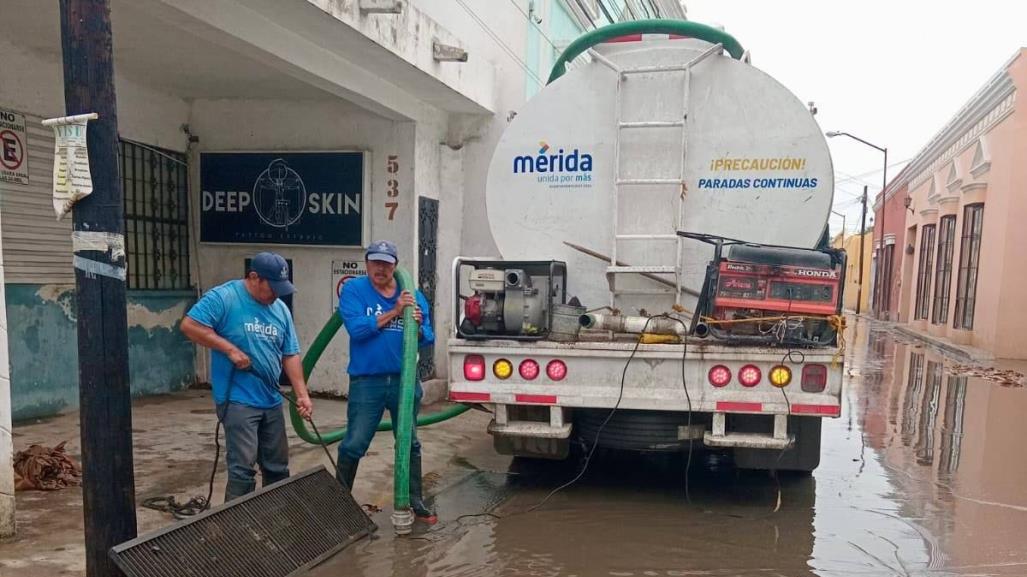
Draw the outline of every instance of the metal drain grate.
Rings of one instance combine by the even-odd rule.
[[[114,547],[110,552],[112,559],[128,577],[168,577],[186,575],[193,577],[284,577],[310,567],[378,528],[362,509],[325,468],[321,467],[294,476],[227,504]]]

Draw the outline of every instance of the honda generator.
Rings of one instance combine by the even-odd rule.
[[[708,235],[681,233],[685,236],[713,244],[715,248],[715,259],[708,264],[703,288],[692,325],[692,333],[700,338],[711,337],[727,341],[789,346],[818,346],[834,344],[841,324],[842,296],[845,279],[846,257],[844,251],[836,249],[809,249],[759,245]],[[724,246],[728,248],[727,257],[723,257]]]

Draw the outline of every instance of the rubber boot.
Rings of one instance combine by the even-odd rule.
[[[336,478],[341,485],[348,491],[352,492],[352,489],[359,463],[359,459],[353,459],[349,457],[340,457],[337,465]]]
[[[410,463],[410,478],[409,482],[410,492],[410,505],[415,515],[415,519],[429,525],[433,525],[438,522],[437,516],[433,508],[423,499],[423,486],[421,456],[418,454],[411,454]]]
[[[224,501],[226,503],[250,493],[254,491],[256,487],[256,480],[250,480],[248,481],[234,480],[229,479],[226,485]]]
[[[282,480],[289,478],[288,472],[281,474],[266,473],[262,471],[262,482],[261,486],[264,487],[268,486]]]

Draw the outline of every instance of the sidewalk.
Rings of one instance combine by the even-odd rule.
[[[215,413],[207,390],[190,390],[175,394],[137,399],[133,404],[133,431],[137,513],[140,534],[175,522],[171,515],[139,507],[145,498],[173,494],[181,500],[197,495],[205,496],[214,453]],[[0,544],[0,575],[16,575],[20,577],[85,576],[84,556],[82,495],[80,487],[54,492],[25,491],[17,493],[17,536]],[[470,453],[492,458],[491,439],[485,431],[491,416],[474,409],[454,419],[417,430],[424,447],[424,473],[427,492],[466,471],[460,458]],[[389,432],[377,434],[366,457],[362,461],[353,492],[358,502],[372,504],[387,510],[391,508],[393,439]],[[78,412],[14,426],[15,451],[27,448],[30,444],[54,445],[66,440],[69,454],[80,460]],[[320,446],[303,443],[288,426],[291,470],[296,473],[328,462]],[[338,428],[345,421],[346,401],[315,399],[315,419],[321,432]],[[222,502],[225,480],[224,451],[216,480],[213,499],[215,505]],[[422,412],[434,412],[441,407],[424,407]],[[335,456],[336,445],[329,448]]]
[[[966,362],[983,363],[988,363],[995,360],[993,355],[987,351],[963,345],[956,344],[947,339],[926,334],[915,330],[903,323],[876,319],[866,314],[857,314],[851,311],[846,311],[845,315],[850,315],[893,330],[904,335],[918,340],[941,351],[950,356]]]

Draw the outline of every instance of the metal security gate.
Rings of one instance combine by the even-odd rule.
[[[437,254],[439,201],[435,199],[420,197],[418,205],[419,231],[418,260],[418,284],[429,303],[431,319],[436,320]],[[418,363],[418,376],[421,381],[434,378],[436,373],[434,359],[434,346],[423,350]],[[436,321],[435,328],[439,327]]]

